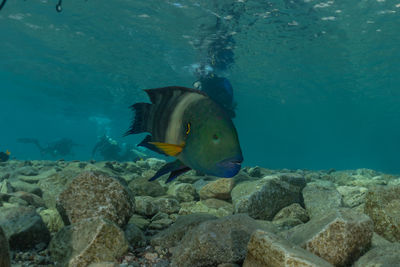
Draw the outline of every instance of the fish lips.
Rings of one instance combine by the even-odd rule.
[[[233,157],[225,159],[221,161],[216,164],[219,169],[222,170],[222,175],[220,176],[224,177],[229,178],[234,176],[239,172],[241,168],[241,164],[243,160],[243,156],[241,155],[239,156]]]

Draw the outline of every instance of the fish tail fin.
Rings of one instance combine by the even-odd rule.
[[[131,109],[136,112],[135,113],[135,117],[132,124],[129,129],[124,135],[125,136],[132,134],[140,133],[145,132],[149,132],[148,125],[152,125],[149,122],[151,111],[152,105],[148,103],[137,103],[133,105],[132,104]]]

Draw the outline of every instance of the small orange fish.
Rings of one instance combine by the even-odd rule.
[[[9,150],[6,150],[6,154],[9,156],[11,153]]]

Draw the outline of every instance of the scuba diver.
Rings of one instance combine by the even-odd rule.
[[[129,144],[123,143],[121,147],[117,141],[106,135],[103,135],[95,145],[92,151],[92,158],[94,158],[98,152],[104,160],[107,161],[135,161],[149,157],[146,154],[134,148],[134,146]]]
[[[7,152],[0,152],[0,162],[5,162],[9,160],[10,156],[11,153],[7,150],[5,151]]]
[[[52,158],[56,158],[63,157],[69,155],[73,155],[72,148],[75,146],[79,146],[78,144],[74,143],[71,139],[67,138],[62,138],[57,140],[53,142],[48,143],[46,146],[42,146],[37,139],[31,138],[18,138],[17,142],[29,144],[30,143],[36,145],[40,152],[42,157],[46,155],[50,155]]]

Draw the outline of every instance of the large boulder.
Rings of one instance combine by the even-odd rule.
[[[394,243],[386,246],[381,246],[374,248],[369,251],[358,260],[354,265],[354,267],[390,267],[399,266],[400,262],[400,243]]]
[[[337,191],[335,187],[332,183],[322,182],[313,182],[308,184],[303,190],[303,194],[304,202],[306,209],[308,213],[311,218],[320,216],[325,214],[342,206],[342,199],[341,194]]]
[[[0,227],[0,266],[3,267],[10,267],[11,265],[10,253],[9,248],[8,240],[1,226]]]
[[[248,249],[246,258],[242,267],[262,267],[266,266],[271,267],[284,267],[288,266],[305,267],[333,267],[333,265],[311,253],[297,246],[292,245],[286,240],[271,233],[259,230],[257,230],[252,235],[247,247]]]
[[[204,213],[196,213],[188,215],[179,216],[174,224],[173,224],[168,228],[164,230],[153,236],[150,242],[154,246],[160,246],[164,248],[168,248],[172,247],[177,246],[183,237],[187,232],[201,223],[207,221],[216,219],[216,217],[212,215]]]
[[[272,220],[278,211],[287,206],[293,203],[303,203],[301,192],[306,184],[304,177],[298,174],[292,173],[278,174],[280,175],[267,176],[256,181],[249,181],[243,182],[234,187],[231,193],[232,197],[232,201],[234,205],[235,213],[247,213],[251,217],[257,219]]]
[[[92,218],[83,220],[65,227],[54,236],[50,243],[49,249],[52,259],[58,263],[58,266],[87,266],[92,263],[101,262],[114,262],[126,252],[128,248],[128,243],[125,238],[124,233],[115,223],[103,218]]]
[[[393,242],[396,241],[400,241],[400,186],[378,186],[370,189],[367,193],[365,207],[365,213],[370,216],[374,223],[375,231],[382,236],[388,240]]]
[[[83,172],[77,176],[59,196],[57,203],[57,208],[65,224],[75,223],[87,218],[102,217],[111,220],[121,227],[124,226],[132,215],[134,210],[134,199],[129,189],[116,179],[99,172]]]
[[[341,209],[339,210],[334,210],[322,217],[311,219],[308,223],[296,227],[283,234],[286,238],[294,244],[299,246],[335,265],[341,266],[348,265],[354,262],[364,251],[370,247],[373,233],[373,222],[368,216],[353,211],[349,209]]]
[[[177,247],[174,249],[171,264],[171,266],[190,266],[194,267],[207,266],[216,266],[222,263],[239,263],[243,261],[246,255],[246,247],[252,233],[256,230],[263,227],[253,219],[244,214],[237,214],[214,220],[204,222],[187,232]]]
[[[0,225],[3,229],[9,241],[10,248],[14,250],[26,250],[34,248],[37,244],[42,243],[47,244],[50,240],[50,234],[44,223],[33,207],[29,207],[16,205],[12,205],[8,204],[0,208]]]

